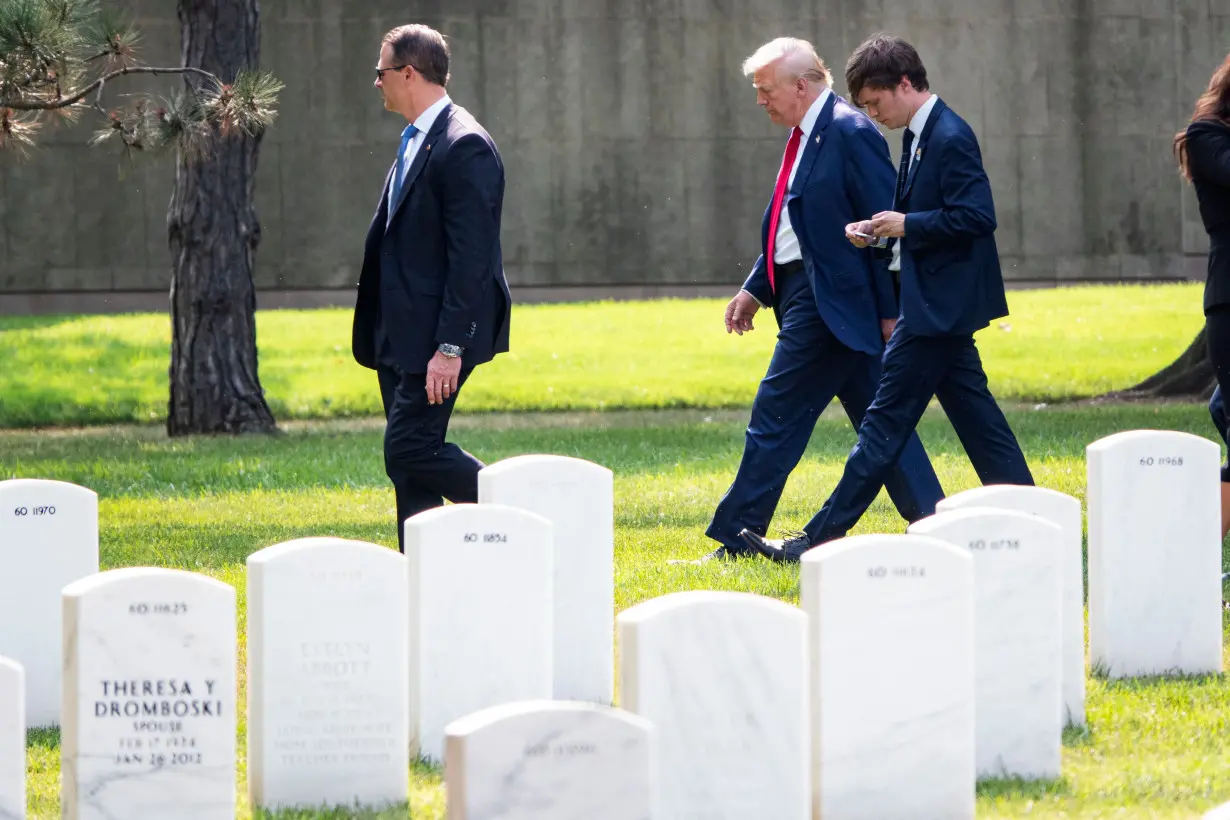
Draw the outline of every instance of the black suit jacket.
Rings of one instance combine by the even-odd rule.
[[[1186,130],[1188,161],[1203,223],[1210,238],[1210,249],[1204,300],[1204,309],[1230,304],[1230,125],[1216,120],[1200,120],[1190,124]]]
[[[503,269],[500,233],[505,171],[497,148],[487,131],[462,107],[449,103],[437,117],[406,174],[390,220],[388,215],[391,168],[366,239],[352,328],[352,350],[358,364],[375,370],[380,357],[374,333],[381,320],[392,358],[403,373],[423,373],[440,343],[463,345],[462,367],[476,366],[509,349],[511,297]]]

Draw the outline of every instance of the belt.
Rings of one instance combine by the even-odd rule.
[[[782,264],[775,263],[774,268],[775,278],[779,278],[783,279],[803,270],[805,265],[801,259]]]

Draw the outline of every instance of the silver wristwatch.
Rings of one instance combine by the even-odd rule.
[[[456,345],[443,343],[438,346],[438,351],[443,355],[447,357],[453,358],[461,356],[464,351],[463,347]]]

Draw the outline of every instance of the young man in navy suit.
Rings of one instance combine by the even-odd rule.
[[[846,80],[852,99],[886,128],[905,128],[894,207],[846,226],[845,235],[853,247],[877,246],[899,281],[901,312],[886,351],[877,392],[859,428],[859,437],[835,490],[801,535],[779,541],[745,533],[745,540],[764,556],[776,561],[796,561],[808,549],[846,535],[875,498],[933,396],[939,400],[983,484],[1034,484],[1020,447],[989,389],[972,334],[1008,312],[994,234],[996,221],[989,181],[983,167],[977,140],[967,123],[929,91],[925,68],[914,48],[899,38],[877,34],[862,44],[847,61]]]
[[[511,297],[503,269],[500,238],[504,175],[501,157],[491,137],[466,110],[452,102],[447,93],[450,53],[442,34],[424,25],[406,25],[390,31],[382,40],[375,82],[387,108],[408,120],[396,153],[390,148],[391,165],[365,244],[353,324],[352,350],[358,364],[376,370],[387,423],[384,442],[385,468],[395,490],[399,547],[404,552],[404,521],[411,516],[449,501],[476,503],[479,460],[445,439],[452,409],[461,388],[475,368],[508,349]]]
[[[886,262],[845,241],[845,225],[891,207],[894,174],[886,141],[868,117],[831,92],[831,74],[808,42],[784,37],[764,45],[744,65],[744,73],[752,76],[758,102],[775,124],[791,130],[773,194],[762,223],[762,252],[741,290],[726,307],[725,328],[740,335],[753,329],[753,316],[761,306],[771,306],[780,329],[772,359],[754,400],[741,465],[705,533],[720,546],[701,560],[724,560],[755,554],[740,533],[765,533],[788,477],[805,450],[818,417],[836,396],[856,428],[873,397],[884,347],[899,313]],[[902,517],[910,522],[930,514],[943,493],[919,438],[909,434],[884,474],[888,492]]]

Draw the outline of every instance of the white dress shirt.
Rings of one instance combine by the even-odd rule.
[[[783,197],[774,245],[774,253],[773,257],[775,266],[802,259],[801,248],[796,234],[792,227],[786,202],[804,152],[807,146],[807,141],[821,110],[832,93],[830,88],[825,88],[808,109],[799,126],[802,133],[799,146],[787,182],[786,193]],[[768,307],[745,289],[741,289],[754,298],[761,307]]]
[[[783,196],[775,241],[774,263],[780,265],[803,259],[801,249],[796,233],[792,227],[786,201],[787,197]],[[820,113],[828,98],[832,93],[830,89],[825,88],[805,113],[799,127],[802,132],[800,143],[787,183],[787,196],[793,183],[811,132]]]
[[[402,180],[409,170],[420,148],[438,116],[451,101],[446,93],[444,96],[423,112],[414,120],[413,124],[418,130],[412,139],[407,143],[402,163]],[[388,210],[390,219],[396,204],[393,200],[393,191],[397,186],[391,178],[388,192],[389,202]]]
[[[914,136],[907,172],[907,178],[918,154],[917,146],[923,130],[926,125],[930,113],[939,98],[933,93],[911,119],[908,127]],[[889,265],[889,270],[896,272],[900,271],[900,252],[901,239],[899,238],[893,243],[892,254],[892,260]]]

